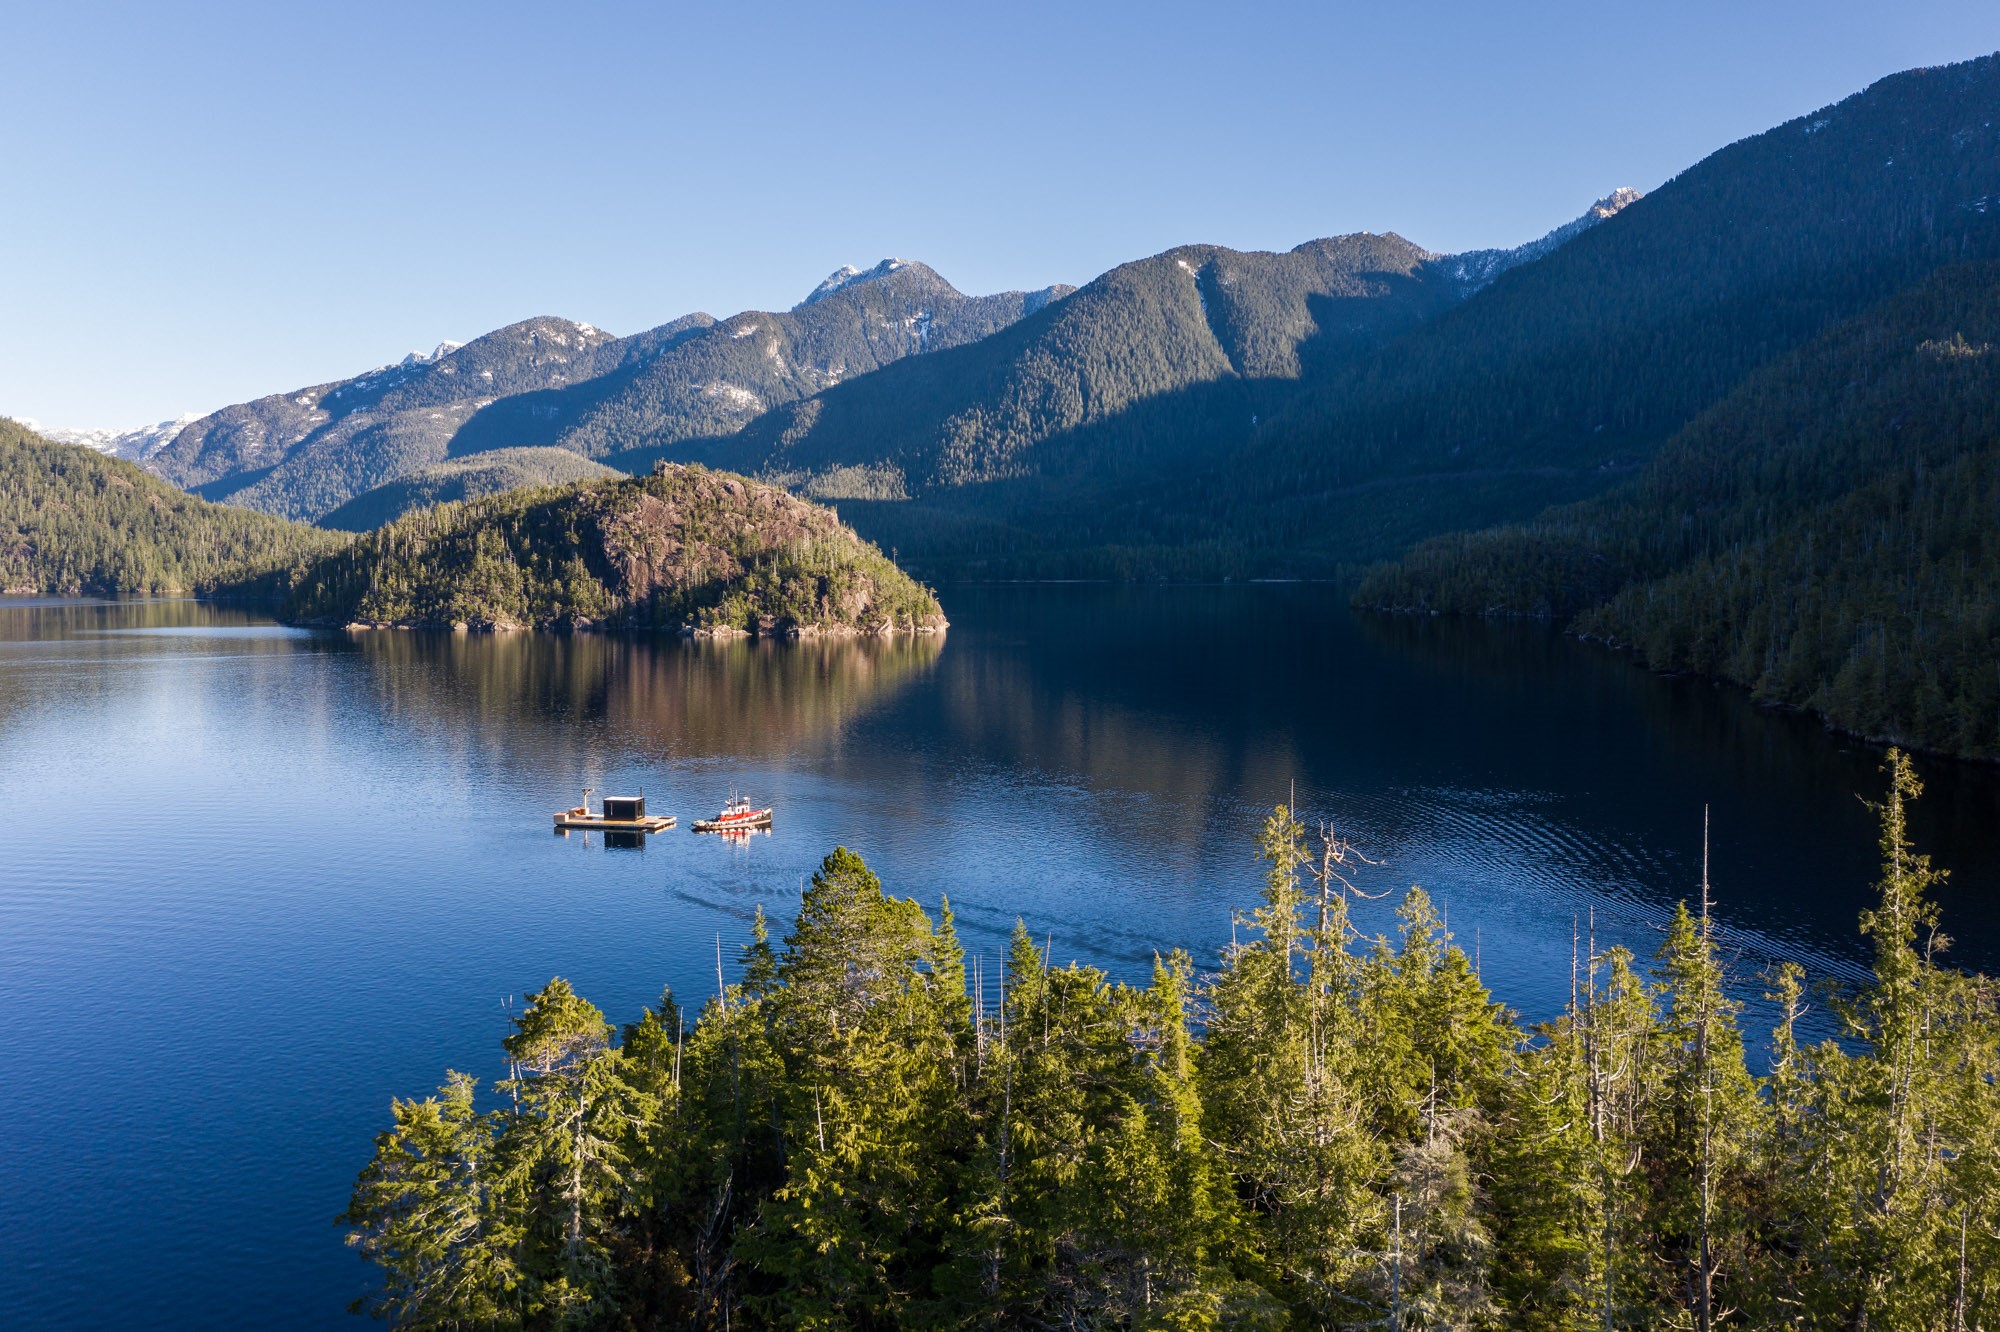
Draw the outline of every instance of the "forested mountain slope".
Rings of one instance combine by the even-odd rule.
[[[1213,245],[1185,246],[1115,268],[1049,311],[962,351],[838,388],[768,414],[701,455],[733,468],[761,471],[822,498],[898,499],[1017,479],[1055,482],[1071,502],[1119,478],[1158,476],[1209,460],[1287,399],[1299,381],[1368,351],[1621,210],[1639,195],[1621,189],[1552,234],[1519,249],[1436,256],[1397,236],[1354,235],[1314,240],[1284,253],[1240,252]]]
[[[1395,344],[1312,385],[1243,447],[1217,481],[1227,490],[1226,522],[1276,529],[1281,546],[1348,558],[1382,554],[1446,528],[1529,516],[1565,489],[1597,490],[1648,459],[1659,443],[1760,365],[1955,260],[2000,252],[2000,58],[1896,74],[1841,102],[1720,150],[1620,213]]]
[[[912,501],[847,505],[847,517],[927,570],[969,575],[1096,574],[1111,576],[1322,573],[1400,553],[1426,535],[1528,518],[1548,505],[1584,498],[1635,474],[1661,442],[1753,370],[1950,262],[2000,253],[2000,60],[1990,58],[1890,77],[1845,101],[1719,151],[1644,198],[1483,287],[1351,355],[1312,356],[1318,338],[1300,346],[1299,380],[1263,394],[1223,379],[1157,395],[1020,448],[1002,377],[965,376],[971,390],[946,411],[920,409],[933,395],[914,372],[832,393],[754,426],[714,456],[812,484],[870,453],[881,462],[851,494],[887,497],[900,476]]]
[[[553,448],[510,448],[481,452],[420,468],[363,494],[318,519],[319,527],[356,532],[370,531],[414,510],[434,504],[472,499],[523,487],[562,485],[584,480],[606,479],[619,474],[612,469],[566,450]]]
[[[1284,254],[1241,253],[1213,246],[1186,246],[1116,268],[1040,314],[980,343],[847,385],[760,418],[701,455],[719,465],[771,474],[825,497],[895,498],[1028,475],[1112,470],[1182,454],[1210,443],[1211,431],[1196,430],[1132,441],[1140,456],[1129,460],[1090,446],[1045,448],[1048,442],[1111,418],[1143,401],[1220,380],[1296,379],[1304,362],[1373,345],[1458,298],[1453,282],[1426,279],[1425,266],[1434,256],[1399,237],[1360,235],[1312,242]]]
[[[1652,666],[1728,677],[1771,701],[1814,709],[1845,728],[1966,756],[2000,758],[2000,387],[2000,262],[1951,266],[1760,371],[1665,444],[1640,478],[1595,500],[1547,512],[1529,524],[1431,540],[1362,583],[1362,604],[1431,611],[1544,616],[1634,647]]]
[[[619,354],[617,339],[588,325],[552,318],[536,318],[503,328],[457,348],[449,347],[359,376],[225,408],[189,425],[148,464],[166,479],[205,496],[294,518],[313,519],[367,490],[414,469],[444,460],[450,439],[481,405],[504,396],[596,376],[613,367]]]
[[[599,380],[495,403],[473,418],[452,445],[455,455],[503,444],[548,443],[596,458],[636,449],[658,449],[684,441],[730,434],[765,411],[913,356],[974,342],[1065,296],[1067,287],[966,297],[925,264],[890,258],[867,272],[841,269],[788,313],[745,312],[652,355],[626,357],[618,369]]]
[[[937,600],[826,510],[771,486],[704,469],[665,465],[647,477],[532,488],[418,510],[300,572],[283,613],[296,622],[369,625],[569,628],[612,627],[758,633],[931,631],[945,627]]]
[[[722,322],[697,313],[622,340],[573,320],[536,318],[366,374],[226,408],[190,424],[149,462],[161,475],[202,495],[291,517],[317,519],[364,492],[450,457],[509,447],[559,446],[587,456],[733,431],[772,404],[792,400],[908,355],[977,340],[1066,293],[1067,287],[967,298],[922,263],[887,260],[866,273],[843,268],[789,313],[750,312]]]
[[[308,557],[337,549],[347,539],[321,530],[191,497],[133,465],[85,446],[53,443],[0,417],[0,592],[106,595],[205,591],[263,578]]]

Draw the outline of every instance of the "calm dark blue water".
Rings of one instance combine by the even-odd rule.
[[[1876,755],[1719,689],[1647,675],[1606,654],[1532,630],[1354,619],[1323,589],[1037,587],[957,590],[943,643],[693,646],[621,639],[308,634],[242,612],[178,603],[0,602],[0,1325],[337,1326],[370,1277],[332,1223],[393,1097],[427,1092],[450,1066],[494,1077],[508,1000],[561,973],[622,1021],[667,984],[698,999],[758,903],[782,921],[819,856],[838,842],[861,851],[896,893],[952,900],[971,949],[995,953],[1018,914],[1068,956],[1139,974],[1156,948],[1185,945],[1210,958],[1260,883],[1250,839],[1263,812],[1289,794],[1385,862],[1372,887],[1429,886],[1498,995],[1530,1016],[1548,1015],[1568,995],[1571,922],[1594,912],[1599,934],[1650,952],[1663,913],[1696,882],[1703,802],[1713,806],[1715,882],[1744,994],[1777,955],[1850,974],[1861,956],[1852,925],[1869,892]],[[2000,787],[1988,772],[1936,770],[1919,831],[1956,873],[1945,907],[1965,963],[2000,962]],[[684,823],[739,789],[777,807],[775,834],[739,846],[675,830],[634,851],[549,833],[549,814],[585,787],[643,791]],[[1360,912],[1369,930],[1390,928],[1388,898]]]

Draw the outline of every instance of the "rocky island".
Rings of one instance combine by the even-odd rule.
[[[778,487],[701,467],[661,463],[650,476],[531,488],[418,510],[299,570],[283,610],[290,622],[363,628],[430,627],[477,630],[540,629],[651,629],[706,637],[852,635],[941,632],[947,624],[936,597],[840,521],[834,510],[796,498]]]

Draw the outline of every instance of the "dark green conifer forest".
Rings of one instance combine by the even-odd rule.
[[[0,592],[111,595],[257,590],[267,594],[283,586],[283,576],[293,565],[344,546],[344,536],[261,514],[202,501],[180,491],[130,463],[85,448],[51,442],[8,419],[0,418]]]
[[[1546,617],[1586,634],[1630,646],[1652,667],[1729,678],[1767,701],[1814,710],[1848,730],[1965,757],[2000,758],[2000,545],[2000,263],[1953,265],[1758,372],[1672,438],[1635,481],[1592,501],[1550,509],[1530,523],[1435,539],[1365,579],[1356,598],[1362,605],[1418,611]]]
[[[1051,944],[1018,925],[1003,967],[968,964],[949,910],[893,898],[850,851],[825,858],[782,945],[757,917],[735,981],[690,1013],[670,993],[619,1030],[559,978],[534,995],[504,1043],[508,1075],[489,1090],[455,1071],[435,1096],[398,1102],[340,1222],[381,1280],[355,1307],[418,1328],[1771,1328],[1970,1329],[2000,1319],[2000,1008],[1992,981],[1948,968],[1931,889],[1943,875],[1910,845],[1905,817],[1920,789],[1906,756],[1890,753],[1878,902],[1859,922],[1875,953],[1871,976],[1844,990],[1811,983],[1794,965],[1764,979],[1781,1015],[1775,1032],[1744,1034],[1706,880],[1672,916],[1651,959],[1579,939],[1572,1002],[1555,1020],[1528,1029],[1490,995],[1428,896],[1409,890],[1394,939],[1360,939],[1346,910],[1358,856],[1279,807],[1262,830],[1266,889],[1212,972],[1181,951],[1158,957],[1144,986],[1052,959]],[[1809,1041],[1801,1023],[1829,1006],[1838,1034]]]
[[[274,601],[290,622],[563,627],[782,633],[868,633],[945,627],[937,598],[825,509],[744,477],[668,465],[649,477],[532,486],[421,507],[371,533],[350,536],[187,495],[132,464],[81,446],[54,443],[0,417],[0,592],[109,595],[193,593]]]

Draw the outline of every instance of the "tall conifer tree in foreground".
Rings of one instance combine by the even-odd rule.
[[[1991,1324],[2000,1307],[2000,1198],[1993,1186],[2000,1028],[1993,982],[1945,969],[1937,959],[1947,946],[1930,893],[1945,877],[1909,843],[1908,808],[1922,790],[1908,755],[1890,750],[1888,797],[1880,807],[1882,868],[1877,906],[1863,914],[1861,928],[1875,948],[1872,984],[1838,1004],[1843,1039],[1802,1048],[1790,1020],[1775,1033],[1770,1173],[1782,1195],[1772,1230],[1790,1242],[1772,1254],[1765,1283],[1767,1308],[1786,1311],[1800,1327],[1833,1324],[1904,1329],[1969,1329]],[[1792,968],[1780,976],[1779,997],[1789,1015],[1803,1003],[1799,974]]]
[[[925,1301],[927,1277],[941,1257],[957,1167],[947,1148],[963,1137],[960,1062],[968,1047],[962,961],[914,901],[889,899],[860,858],[842,848],[826,858],[807,891],[769,994],[756,1001],[767,1009],[782,1063],[776,1120],[785,1158],[785,1179],[763,1205],[743,1254],[765,1279],[754,1305],[776,1324],[797,1328],[903,1326]]]
[[[475,1080],[453,1071],[436,1098],[392,1102],[393,1128],[377,1137],[375,1156],[358,1179],[351,1204],[340,1220],[350,1228],[347,1241],[380,1267],[384,1281],[375,1294],[350,1307],[411,1328],[519,1326],[517,1234],[499,1196],[493,1161],[497,1117],[474,1110]]]
[[[1308,938],[1299,921],[1304,902],[1298,874],[1307,863],[1305,827],[1282,806],[1265,822],[1258,848],[1269,866],[1262,905],[1238,924],[1253,937],[1232,945],[1208,994],[1210,1013],[1201,1063],[1208,1138],[1220,1148],[1249,1219],[1250,1257],[1266,1286],[1312,1317],[1333,1321],[1356,1311],[1347,1289],[1371,1257],[1367,1240],[1380,1229],[1380,1204],[1370,1185],[1386,1167],[1388,1154],[1373,1132],[1353,1078],[1359,1063],[1344,916],[1336,912]]]
[[[657,1104],[625,1077],[622,1053],[609,1046],[610,1027],[601,1013],[558,977],[534,995],[503,1045],[516,1074],[501,1085],[519,1110],[505,1118],[497,1156],[509,1194],[520,1199],[524,1266],[532,1306],[552,1310],[565,1322],[618,1305],[620,1282],[608,1249],[614,1227],[633,1201],[635,1174],[630,1165],[644,1125],[657,1114]]]
[[[1660,1175],[1649,1231],[1670,1307],[1698,1332],[1733,1320],[1732,1289],[1749,1265],[1747,1228],[1752,1206],[1755,1140],[1760,1110],[1757,1084],[1748,1071],[1736,1016],[1739,1006],[1728,997],[1725,972],[1715,946],[1705,863],[1699,916],[1679,903],[1658,956],[1666,1008],[1659,1034],[1659,1087],[1650,1136]]]

